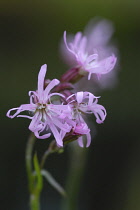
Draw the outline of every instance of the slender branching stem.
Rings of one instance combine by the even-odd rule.
[[[36,183],[35,177],[33,171],[33,167],[32,163],[33,157],[32,159],[33,155],[33,150],[36,138],[33,133],[31,133],[28,140],[26,148],[26,152],[25,156],[26,166],[28,181],[28,184],[30,196],[30,209],[33,210],[40,210],[40,200],[39,202],[40,195],[40,191],[35,187],[37,186]]]

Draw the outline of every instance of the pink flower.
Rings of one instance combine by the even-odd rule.
[[[86,135],[87,139],[87,143],[86,145],[87,147],[90,145],[91,141],[90,130],[87,125],[83,117],[85,113],[86,114],[94,114],[96,118],[96,122],[100,124],[101,122],[102,124],[106,117],[106,111],[104,107],[102,105],[98,104],[98,99],[99,97],[94,96],[92,93],[88,92],[84,92],[80,91],[82,92],[78,92],[75,94],[73,94],[67,98],[67,101],[70,101],[69,103],[73,112],[72,115],[72,119],[75,123],[75,126],[72,125],[73,127],[74,132],[72,132],[76,135]],[[78,142],[81,147],[83,147],[83,144],[82,137],[83,136],[79,137]],[[71,98],[71,101],[70,100]]]
[[[47,133],[47,130],[50,129],[55,137],[56,141],[59,146],[63,146],[63,141],[61,133],[61,129],[64,132],[68,132],[72,129],[71,128],[65,121],[64,123],[64,118],[69,115],[70,115],[71,111],[69,105],[55,104],[51,103],[52,98],[57,95],[61,97],[65,97],[61,94],[57,93],[50,93],[50,92],[55,86],[59,84],[59,80],[55,79],[54,79],[49,83],[45,89],[44,88],[44,81],[47,69],[47,65],[45,63],[41,68],[39,73],[38,76],[38,87],[37,91],[29,91],[30,100],[30,104],[24,104],[16,108],[10,109],[7,113],[7,117],[11,118],[18,117],[23,117],[31,119],[31,124],[30,122],[29,129],[33,132],[34,132],[35,136],[40,139],[44,139],[50,137],[51,133]],[[27,115],[19,115],[19,114],[24,111],[28,111],[32,113],[31,116]],[[12,116],[11,111],[14,111],[15,109],[16,111]]]
[[[85,32],[86,35],[84,35],[80,32],[76,33],[76,34],[73,38],[71,37],[67,43],[66,34],[66,30],[64,33],[64,42],[66,47],[64,50],[64,46],[62,50],[63,56],[64,57],[68,56],[68,60],[66,57],[66,59],[69,63],[71,60],[73,64],[76,68],[79,67],[81,71],[80,74],[85,74],[85,72],[89,72],[88,79],[90,79],[91,75],[91,74],[95,74],[99,77],[101,75],[109,73],[114,67],[116,63],[117,59],[115,55],[107,48],[108,39],[110,38],[110,31],[109,24],[104,21],[103,21],[93,28],[93,25],[89,27],[88,28]],[[105,33],[103,35],[103,32],[107,32]],[[68,52],[66,52],[66,48],[67,49]]]

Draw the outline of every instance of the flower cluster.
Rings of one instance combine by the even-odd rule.
[[[43,65],[40,70],[38,77],[38,89],[35,91],[29,91],[30,100],[30,104],[24,104],[19,107],[11,109],[7,112],[7,116],[10,118],[18,117],[22,117],[31,119],[31,124],[30,122],[29,129],[34,133],[36,137],[40,139],[44,139],[50,137],[51,133],[48,133],[48,129],[50,129],[55,137],[56,141],[59,146],[63,146],[63,142],[64,134],[71,132],[73,129],[73,135],[81,135],[86,134],[88,137],[88,145],[90,144],[90,140],[89,134],[90,130],[82,117],[82,113],[94,113],[96,117],[98,123],[101,123],[105,120],[106,112],[103,106],[97,104],[97,98],[93,94],[86,92],[79,92],[75,94],[70,95],[66,100],[70,102],[64,104],[64,100],[65,96],[60,93],[55,93],[51,90],[60,83],[58,79],[54,79],[46,86],[48,87],[44,88],[45,77],[47,66]],[[26,115],[21,115],[19,114],[24,111],[29,111],[32,116]],[[59,96],[60,100],[58,105],[58,98],[57,100],[57,104],[55,104],[55,100],[53,100],[53,96]],[[12,116],[11,112],[16,110],[16,111]],[[73,100],[69,100],[73,98]]]
[[[7,117],[11,118],[18,117],[30,118],[31,122],[29,126],[29,130],[31,130],[37,138],[42,139],[49,138],[52,132],[58,146],[63,147],[65,139],[69,137],[76,137],[80,146],[82,147],[84,146],[83,139],[84,134],[87,139],[86,147],[90,146],[91,140],[90,130],[84,117],[90,114],[94,114],[97,123],[103,123],[106,117],[106,111],[104,107],[98,103],[98,98],[91,93],[86,91],[80,91],[75,93],[72,83],[75,83],[77,79],[79,80],[81,76],[84,76],[88,71],[89,75],[88,78],[89,80],[92,73],[99,75],[105,74],[111,71],[114,67],[117,59],[115,55],[113,54],[103,59],[100,59],[100,56],[95,48],[91,54],[89,48],[91,48],[88,37],[82,35],[82,33],[78,32],[70,43],[67,43],[66,36],[66,32],[64,32],[64,42],[68,51],[74,56],[75,62],[75,67],[69,70],[62,76],[60,80],[54,79],[46,83],[45,78],[46,73],[47,69],[47,65],[45,63],[40,70],[38,76],[38,83],[36,91],[29,91],[30,103],[28,104],[23,104],[16,108],[10,109],[7,113]],[[29,111],[29,115],[21,115],[20,113],[25,111]],[[15,112],[12,114],[13,110]]]

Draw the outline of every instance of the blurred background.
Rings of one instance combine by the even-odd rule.
[[[28,91],[36,88],[38,72],[42,64],[47,63],[48,67],[47,78],[58,78],[66,71],[67,67],[62,61],[59,54],[59,45],[64,30],[75,34],[78,31],[82,31],[89,20],[94,17],[99,16],[113,21],[116,30],[113,38],[117,41],[120,53],[120,69],[118,77],[118,85],[112,89],[103,91],[99,94],[102,96],[100,103],[106,107],[108,114],[106,121],[103,125],[96,125],[96,134],[91,145],[86,151],[87,161],[83,176],[81,180],[81,185],[78,198],[77,210],[140,210],[140,139],[139,135],[140,101],[139,93],[140,87],[139,42],[140,32],[140,2],[135,0],[119,0],[115,1],[107,0],[74,0],[68,1],[60,0],[32,1],[0,0],[0,68],[1,74],[0,81],[1,89],[1,131],[0,152],[1,156],[0,163],[0,205],[2,210],[28,210],[28,195],[24,156],[27,139],[30,132],[28,131],[29,120],[20,118],[11,120],[5,116],[8,109],[19,106],[20,104],[29,102]],[[46,167],[64,187],[69,168],[70,152],[68,146],[63,154],[50,157]],[[46,183],[42,195],[42,210],[49,209],[60,210],[62,200],[60,195]],[[36,148],[39,157],[47,147],[49,140],[37,140]]]

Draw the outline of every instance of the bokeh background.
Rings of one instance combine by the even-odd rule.
[[[139,133],[140,103],[140,98],[139,94],[140,86],[140,60],[139,56],[140,43],[139,39],[140,35],[140,2],[137,0],[119,0],[115,1],[109,0],[79,0],[63,1],[65,0],[28,1],[0,0],[0,70],[1,74],[0,78],[1,92],[1,131],[0,152],[1,156],[0,163],[0,209],[5,210],[28,210],[28,193],[24,159],[26,143],[29,133],[28,129],[29,119],[17,119],[9,120],[5,115],[8,109],[19,106],[20,104],[28,102],[28,91],[36,88],[37,78],[38,72],[42,64],[47,63],[48,67],[47,77],[51,79],[55,78],[59,78],[61,74],[65,72],[66,66],[60,58],[59,51],[59,43],[64,30],[74,33],[82,30],[90,19],[94,17],[99,16],[113,21],[116,29],[113,39],[117,40],[120,53],[120,70],[118,75],[119,81],[117,86],[112,89],[101,92],[102,98],[102,104],[106,107],[108,114],[106,121],[103,125],[96,126],[97,133],[87,153],[87,161],[83,176],[80,189],[78,196],[78,201],[77,210],[140,210],[140,137]],[[50,157],[46,167],[64,187],[65,184],[67,172],[68,174],[70,154],[68,147],[63,154]],[[42,209],[61,210],[61,196],[46,183],[42,196]],[[47,146],[46,140],[38,140],[36,146],[39,155],[41,155]]]

